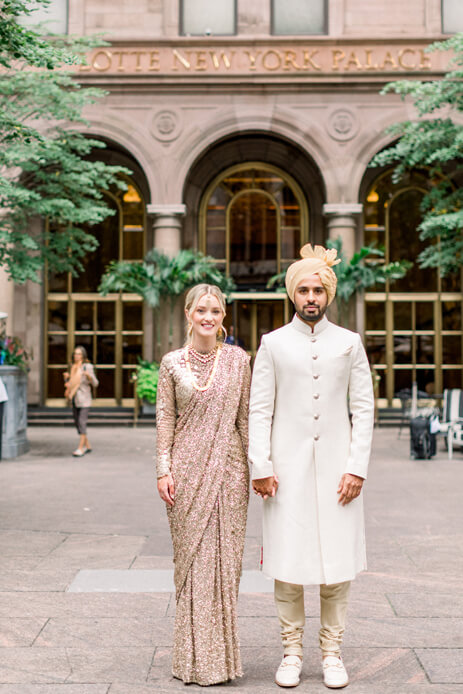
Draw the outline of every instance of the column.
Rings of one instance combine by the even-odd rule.
[[[332,203],[323,205],[323,213],[328,219],[328,234],[330,239],[342,238],[343,254],[346,260],[350,260],[356,250],[356,242],[357,220],[363,209],[363,205],[358,203]]]
[[[173,204],[169,205],[163,204],[149,204],[147,207],[147,213],[153,217],[154,243],[154,247],[173,257],[181,250],[181,235],[183,223],[183,218],[186,212],[186,206],[183,204]]]

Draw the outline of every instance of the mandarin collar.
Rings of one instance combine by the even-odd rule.
[[[321,334],[330,324],[325,314],[322,319],[315,324],[313,330],[310,325],[303,322],[295,313],[291,323],[294,328],[305,335],[312,336]]]

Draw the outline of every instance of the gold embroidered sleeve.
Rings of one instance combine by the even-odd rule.
[[[172,371],[163,358],[160,368],[158,381],[156,405],[156,427],[157,431],[156,442],[156,468],[157,478],[161,477],[169,473],[171,466],[171,453],[174,437],[176,418],[176,409],[174,381]]]

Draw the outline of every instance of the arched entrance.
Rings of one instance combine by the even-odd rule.
[[[190,215],[186,225],[186,241],[213,257],[218,267],[233,278],[237,286],[230,313],[226,320],[227,330],[233,331],[236,341],[254,357],[262,335],[283,325],[292,316],[292,307],[285,294],[267,289],[268,279],[284,271],[298,255],[300,247],[310,239],[315,242],[323,241],[321,213],[323,198],[323,185],[318,171],[311,160],[290,144],[259,135],[249,135],[231,142],[220,143],[213,151],[205,154],[192,170],[186,190],[185,199],[188,209],[197,209],[197,215]],[[217,160],[222,163],[219,169],[216,164]]]
[[[129,378],[143,351],[144,320],[142,299],[138,296],[129,294],[113,294],[103,297],[98,293],[98,286],[106,266],[113,260],[141,260],[146,252],[146,212],[144,179],[132,161],[130,168],[136,171],[132,177],[126,177],[127,191],[113,190],[105,191],[104,195],[108,205],[113,211],[113,215],[89,229],[99,242],[98,248],[83,259],[84,270],[76,278],[69,274],[49,274],[45,281],[44,372],[44,400],[46,405],[57,406],[66,404],[63,397],[63,374],[71,360],[71,355],[76,345],[83,345],[86,349],[90,359],[96,366],[99,383],[94,404],[103,406],[129,405],[133,404],[133,385]],[[105,155],[114,162],[129,163],[113,152],[106,151]]]
[[[386,263],[406,259],[415,264],[402,280],[377,287],[365,294],[365,335],[367,351],[371,362],[381,377],[379,394],[384,404],[392,404],[394,398],[401,389],[410,388],[415,381],[419,389],[430,394],[441,394],[445,388],[463,387],[462,352],[462,315],[463,307],[460,278],[442,279],[436,269],[420,269],[416,260],[425,245],[419,238],[418,226],[421,220],[421,200],[430,184],[426,173],[412,172],[398,182],[393,182],[392,172],[385,172],[367,187],[364,200],[364,244],[375,244],[384,248]]]

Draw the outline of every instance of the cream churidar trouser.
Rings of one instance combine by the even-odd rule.
[[[305,620],[304,601],[304,586],[283,582],[275,579],[275,601],[280,622],[281,634],[285,655],[297,655],[302,657],[303,653],[302,643]],[[319,642],[323,655],[333,654],[339,656],[342,639],[345,627],[345,621],[350,585],[350,581],[341,583],[329,585],[320,585],[320,617],[321,627],[319,633]]]

